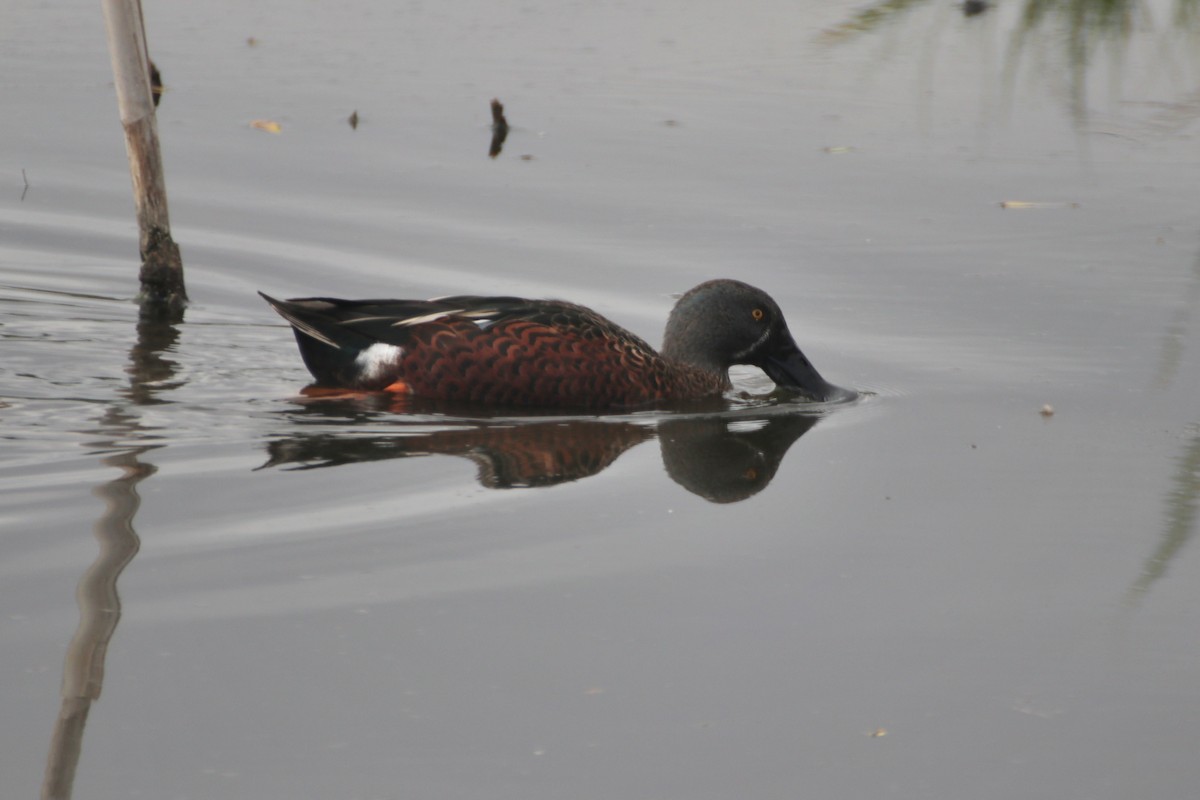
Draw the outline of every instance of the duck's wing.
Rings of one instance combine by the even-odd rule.
[[[280,300],[258,292],[294,329],[297,334],[336,349],[360,350],[377,343],[402,345],[413,326],[446,318],[462,310],[443,301],[402,300],[396,299],[354,300],[320,297]]]
[[[353,388],[383,388],[374,384],[384,380],[384,374],[373,375],[374,367],[387,359],[395,360],[410,338],[413,324],[443,318],[450,309],[436,302],[412,300],[349,300],[321,297],[280,300],[258,292],[291,326],[304,363],[319,385]]]
[[[604,339],[652,354],[654,349],[634,333],[587,307],[565,301],[506,297],[451,296],[428,301],[460,310],[453,315],[469,319],[482,329],[513,322],[529,322],[551,329],[565,336],[577,336],[584,339]]]
[[[319,297],[279,300],[259,292],[270,305],[302,335],[334,348],[362,349],[376,343],[403,346],[417,326],[461,320],[472,322],[480,331],[511,322],[533,322],[569,335],[617,340],[653,352],[648,344],[631,332],[586,307],[561,301],[524,299],[516,297],[454,296],[423,300],[380,299],[352,300]]]

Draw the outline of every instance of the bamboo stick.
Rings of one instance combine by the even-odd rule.
[[[180,252],[170,233],[166,192],[157,132],[140,0],[102,0],[121,122],[124,129],[132,179],[136,214],[140,232],[140,253],[142,260],[140,272],[142,314],[178,316],[187,301]]]

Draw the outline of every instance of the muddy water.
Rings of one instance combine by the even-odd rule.
[[[1200,777],[1194,754],[1200,693],[1195,535],[1200,462],[1200,260],[1195,43],[1161,3],[1125,37],[1103,18],[1050,13],[1025,28],[1017,3],[968,18],[953,4],[915,4],[875,17],[852,3],[649,4],[621,8],[550,4],[210,4],[146,9],[149,40],[168,87],[159,115],[173,219],[193,302],[178,327],[138,326],[131,199],[98,8],[65,2],[5,10],[0,32],[6,111],[0,124],[0,686],[3,795],[30,797],[46,786],[88,797],[1070,797],[1189,796]],[[746,369],[725,412],[517,418],[475,411],[296,402],[307,377],[288,332],[255,294],[420,297],[469,292],[565,297],[595,307],[656,343],[674,294],[717,275],[761,285],[780,302],[802,347],[829,380],[867,392],[857,404],[809,408],[762,398],[771,382]],[[513,127],[499,157],[489,159],[489,99],[502,98]],[[255,118],[279,122],[279,135],[249,128]]]

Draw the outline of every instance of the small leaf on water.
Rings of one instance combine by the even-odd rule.
[[[250,122],[250,127],[259,130],[265,131],[270,133],[279,134],[282,129],[279,123],[269,120],[258,119]]]
[[[1052,202],[1020,201],[1014,200],[1012,201],[1002,201],[999,206],[1005,209],[1020,210],[1037,209],[1060,208],[1065,208],[1078,209],[1081,205],[1076,202]]]

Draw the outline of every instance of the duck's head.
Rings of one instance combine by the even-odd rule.
[[[703,283],[684,294],[673,308],[667,323],[662,350],[664,357],[724,375],[733,364],[751,365],[762,369],[779,387],[813,400],[822,402],[851,398],[854,393],[831,384],[824,380],[795,343],[778,304],[762,290],[736,280],[720,279]]]

